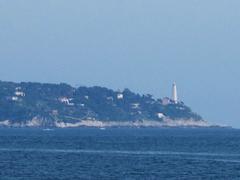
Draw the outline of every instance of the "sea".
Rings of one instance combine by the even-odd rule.
[[[163,180],[229,180],[236,180],[240,179],[240,130],[228,128],[105,128],[77,128],[73,129],[9,128],[0,128],[0,180],[93,180]]]

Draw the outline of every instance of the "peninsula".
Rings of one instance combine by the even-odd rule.
[[[121,91],[116,91],[102,87],[80,87],[76,88],[64,83],[58,84],[54,84],[25,82],[17,83],[0,81],[0,126],[9,127],[58,127],[58,128],[87,126],[88,127],[120,127],[124,126],[139,127],[152,127],[175,126],[208,126],[208,124],[201,116],[194,112],[182,102],[178,101],[176,84],[173,85],[173,97],[169,98],[154,99],[151,94],[141,95],[133,92],[128,89]]]

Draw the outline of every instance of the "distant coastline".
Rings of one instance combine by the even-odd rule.
[[[182,102],[178,100],[176,84],[173,84],[173,98],[168,97],[155,99],[151,94],[142,95],[133,92],[128,89],[115,91],[104,87],[80,87],[76,88],[64,83],[59,84],[35,83],[27,82],[17,83],[0,81],[0,126],[5,127],[54,127],[58,128],[91,127],[123,127],[127,126],[132,127],[165,127],[163,126],[176,127],[180,126],[187,127],[208,127],[210,126],[201,116],[194,112]]]

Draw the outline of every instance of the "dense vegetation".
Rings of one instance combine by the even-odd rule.
[[[150,95],[142,95],[134,93],[127,89],[121,92],[101,87],[84,87],[74,88],[67,84],[52,84],[30,83],[22,83],[4,82],[0,81],[0,121],[7,120],[14,122],[23,122],[38,117],[45,119],[49,124],[52,120],[73,121],[87,119],[95,119],[105,121],[124,121],[147,120],[155,120],[160,121],[163,119],[158,114],[162,114],[166,117],[173,119],[188,119],[201,120],[202,118],[198,115],[192,112],[190,108],[186,106],[181,102],[176,104],[169,100],[169,103],[164,104],[162,99],[155,99]]]

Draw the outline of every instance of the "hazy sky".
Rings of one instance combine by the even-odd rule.
[[[39,1],[27,0],[0,0],[0,80],[11,81],[66,82],[75,85],[85,85],[90,86],[99,85],[115,89],[127,87],[136,92],[152,94],[156,97],[171,96],[171,85],[173,81],[177,82],[180,98],[195,111],[199,113],[212,123],[225,124],[240,127],[240,84],[239,80],[240,74],[240,0],[234,0],[93,0],[43,0]]]

